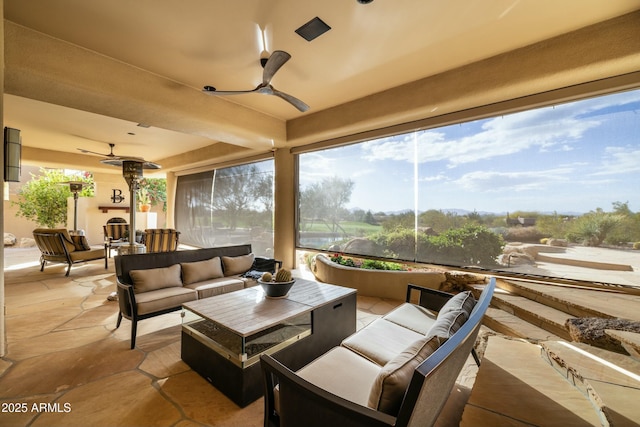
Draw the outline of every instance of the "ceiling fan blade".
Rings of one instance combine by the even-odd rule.
[[[101,156],[108,156],[108,154],[100,153],[84,149],[80,148],[76,148],[81,152],[87,154],[93,154]]]
[[[81,152],[87,154],[93,154],[106,157],[115,157],[113,150],[116,144],[112,143],[107,143],[110,147],[110,153],[107,154],[101,153],[96,152],[80,148],[76,148]]]
[[[291,57],[291,55],[284,51],[276,50],[269,58],[266,63],[264,67],[263,74],[263,81],[262,85],[268,85],[275,74]]]
[[[308,111],[310,107],[305,103],[297,98],[294,97],[286,93],[279,91],[271,86],[272,95],[278,96],[291,104],[299,110],[299,111],[304,112]]]
[[[258,90],[258,88],[257,88],[250,90],[227,91],[219,91],[214,88],[215,87],[209,86],[205,86],[202,91],[202,92],[207,94],[210,95],[236,95],[243,94],[252,93]]]

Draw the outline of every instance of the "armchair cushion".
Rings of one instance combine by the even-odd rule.
[[[131,270],[129,274],[133,282],[133,285],[136,293],[142,293],[159,289],[174,287],[182,287],[181,274],[181,268],[180,264],[176,264],[169,267],[163,268],[158,268],[139,270]]]
[[[438,336],[447,339],[452,335],[466,322],[468,315],[462,310],[458,310],[456,311],[449,311],[443,315],[439,316],[427,333],[424,335],[431,336]]]
[[[383,317],[386,320],[412,330],[421,334],[426,334],[433,325],[438,314],[416,304],[408,303],[404,303],[399,306]]]
[[[476,302],[473,296],[470,291],[466,291],[457,294],[447,301],[440,311],[439,310],[438,316],[445,315],[447,312],[452,311],[463,310],[468,318]]]
[[[388,362],[379,372],[370,391],[368,405],[370,407],[391,415],[397,416],[401,404],[416,367],[434,352],[445,340],[437,336],[421,338],[413,343],[393,359]]]
[[[326,353],[296,372],[300,377],[338,396],[366,407],[370,391],[380,371],[379,366],[343,347],[335,347]]]
[[[79,251],[83,251],[90,250],[92,249],[84,235],[72,235],[70,236],[75,248],[75,250]]]
[[[187,285],[211,279],[221,278],[224,277],[220,257],[215,257],[208,260],[195,262],[183,263],[180,264],[182,268],[183,283]]]
[[[233,257],[223,256],[222,260],[224,267],[224,275],[228,276],[245,273],[246,271],[250,270],[253,264],[255,257],[253,253],[248,254],[240,256]]]
[[[424,338],[424,334],[421,334],[381,318],[374,321],[361,330],[342,341],[341,345],[345,347],[378,365],[383,366],[404,350],[412,343],[420,338]]]

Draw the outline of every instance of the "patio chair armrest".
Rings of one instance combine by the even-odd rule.
[[[135,294],[133,285],[128,284],[124,283],[117,279],[117,286],[118,300],[120,311],[125,318],[130,318],[137,317]]]
[[[291,426],[319,427],[332,426],[377,427],[394,426],[396,421],[395,417],[349,401],[333,394],[305,380],[269,355],[264,355],[260,357],[265,389],[265,426],[274,427],[280,426],[282,420],[282,427]],[[279,388],[279,412],[276,412],[274,397],[274,388],[277,384]]]

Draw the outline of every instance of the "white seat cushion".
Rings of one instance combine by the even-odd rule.
[[[424,335],[381,318],[376,320],[359,331],[355,334],[345,339],[341,345],[355,352],[377,364],[383,366],[403,351],[410,345],[417,340],[424,337]]]
[[[390,321],[404,327],[425,335],[432,326],[436,318],[436,314],[418,305],[408,303],[404,303],[393,310],[383,317],[385,320]]]
[[[363,406],[367,406],[371,389],[379,373],[381,367],[365,359],[343,347],[334,347],[334,348],[299,370],[297,374],[307,381],[333,394]]]

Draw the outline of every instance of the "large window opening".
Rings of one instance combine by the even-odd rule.
[[[273,256],[273,192],[274,164],[273,159],[254,163],[217,169],[190,175],[179,176],[177,181],[175,222],[177,229],[181,231],[180,242],[198,247],[215,247],[251,243],[254,254]]]
[[[298,155],[299,180],[298,247],[458,267],[469,267],[531,275],[624,284],[635,282],[629,274],[640,267],[640,201],[638,190],[640,183],[640,89],[548,107],[382,138]],[[589,264],[581,265],[576,259],[588,260]]]

